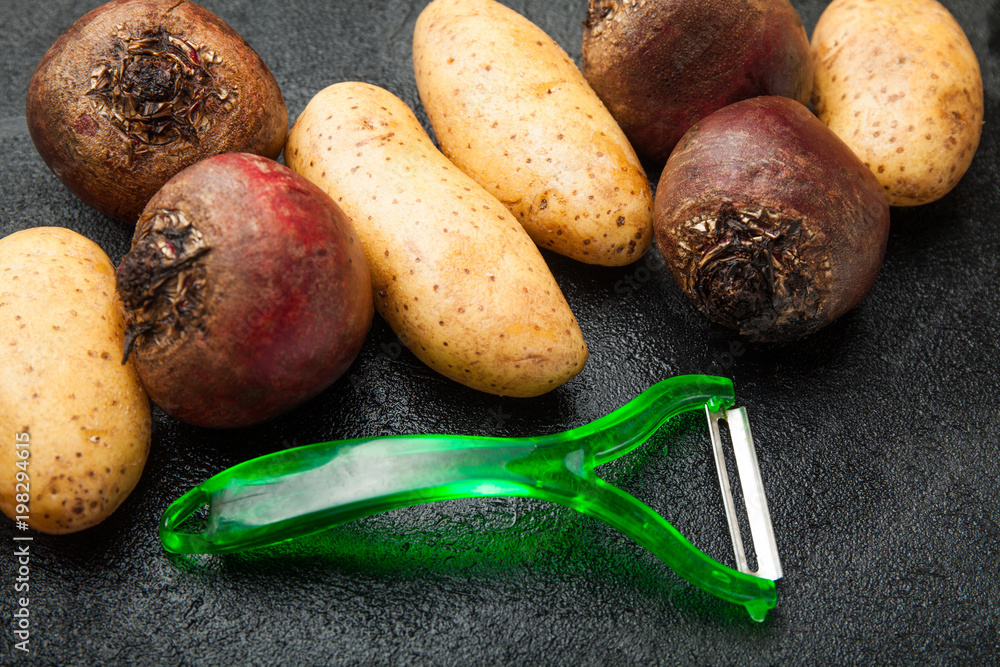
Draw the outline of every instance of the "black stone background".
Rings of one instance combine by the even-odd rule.
[[[987,125],[972,168],[951,195],[919,209],[895,209],[884,267],[873,289],[856,309],[810,339],[778,349],[753,346],[703,320],[674,286],[655,251],[635,265],[616,269],[588,267],[550,253],[545,256],[580,322],[592,355],[583,373],[546,397],[517,400],[475,393],[434,374],[399,346],[393,332],[377,317],[362,353],[345,377],[309,404],[264,426],[231,432],[200,430],[156,412],[152,452],[142,480],[125,504],[102,525],[76,535],[34,537],[31,576],[32,652],[28,660],[12,649],[13,524],[0,520],[1,664],[554,664],[998,664],[1000,601],[1000,503],[997,498],[1000,409],[997,403],[1000,264],[1000,187],[997,183],[1000,4],[995,0],[946,0],[976,49],[985,81]],[[605,525],[567,509],[528,499],[457,500],[402,510],[279,547],[223,557],[176,558],[164,552],[157,537],[157,522],[168,504],[192,486],[235,463],[293,445],[343,438],[406,433],[541,434],[584,424],[618,407],[661,378],[692,371],[730,375],[751,419],[786,575],[778,584],[779,603],[763,623],[689,585],[647,552]],[[424,0],[287,1],[204,0],[252,44],[276,75],[293,120],[318,90],[340,80],[364,80],[387,88],[413,106],[426,126],[412,73],[411,33]],[[64,189],[36,155],[24,123],[25,91],[31,72],[53,40],[97,0],[4,1],[0,2],[0,235],[40,224],[67,226],[96,240],[117,264],[129,245],[131,231],[87,208]],[[602,475],[650,504],[710,555],[732,561],[703,422],[692,416],[680,418],[641,450],[602,469]],[[579,60],[585,0],[509,0]],[[794,0],[810,33],[826,2]]]

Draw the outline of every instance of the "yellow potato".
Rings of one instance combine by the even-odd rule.
[[[572,60],[553,39],[521,15],[492,0],[435,0],[424,9],[416,23],[413,40],[414,67],[420,97],[444,154],[511,210],[539,246],[591,264],[625,265],[641,257],[652,241],[652,198],[649,181],[627,138]]]
[[[857,153],[885,188],[891,206],[921,205],[941,198],[953,188],[968,169],[980,140],[983,121],[983,88],[979,64],[965,33],[948,11],[935,0],[833,0],[820,17],[812,36],[812,48],[817,60],[813,101],[817,115]]]
[[[70,533],[95,525],[111,514],[137,485],[150,447],[151,421],[149,401],[130,362],[123,365],[124,324],[121,306],[115,291],[114,267],[104,252],[92,241],[68,229],[40,227],[17,232],[0,240],[0,343],[5,351],[0,368],[0,438],[0,509],[10,517],[29,515],[28,524],[35,530],[50,533]]]
[[[579,326],[537,247],[503,205],[457,168],[437,150],[408,106],[389,92],[369,84],[347,82],[328,87],[313,98],[290,131],[285,149],[286,164],[324,189],[351,218],[371,268],[376,308],[415,355],[441,374],[478,390],[507,396],[535,396],[561,385],[582,370],[588,354]]]

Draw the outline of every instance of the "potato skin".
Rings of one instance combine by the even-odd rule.
[[[0,509],[9,516],[15,516],[15,434],[29,434],[30,527],[45,533],[71,533],[94,525],[108,517],[137,485],[150,448],[151,424],[149,401],[132,364],[121,364],[125,331],[122,310],[114,290],[114,267],[99,246],[77,233],[62,228],[40,227],[13,233],[0,241],[0,331],[8,361],[0,365],[0,430],[5,444],[0,449]]]
[[[413,33],[414,68],[420,97],[445,155],[509,208],[539,246],[590,264],[623,265],[639,259],[652,243],[652,198],[650,184],[632,146],[571,59],[553,39],[521,15],[492,0],[434,0],[420,14]]]
[[[406,345],[422,361],[445,376],[477,390],[499,395],[528,397],[548,392],[575,376],[586,363],[587,349],[577,322],[536,246],[504,206],[438,152],[407,104],[387,91],[365,83],[346,82],[327,87],[313,98],[291,129],[285,151],[285,163],[326,190],[352,219],[371,269],[376,308]]]
[[[817,60],[813,104],[818,116],[862,158],[884,188],[892,206],[913,206],[935,201],[953,189],[970,165],[981,138],[984,106],[981,72],[974,52],[962,28],[944,7],[934,0],[833,0],[819,18],[811,42]]]
[[[786,96],[808,105],[813,83],[813,66],[807,33],[790,0],[650,0],[643,2],[617,0],[590,0],[582,45],[582,71],[643,158],[661,167],[678,141],[694,123],[713,112],[739,100],[765,95]]]
[[[275,159],[283,147],[288,121],[285,103],[273,75],[253,49],[219,17],[195,3],[175,0],[113,0],[78,19],[49,49],[34,72],[27,93],[26,115],[31,138],[45,163],[71,192],[98,211],[133,225],[149,199],[170,178],[185,167],[207,157],[226,152],[251,152]],[[185,120],[157,126],[155,135],[129,128],[123,119],[137,116],[127,100],[148,99],[151,115],[163,113],[158,106],[164,100],[162,72],[137,68],[128,93],[112,79],[116,62],[124,62],[120,53],[148,41],[148,51],[170,52],[169,62],[185,73],[178,88],[181,93],[166,105]],[[101,68],[110,64],[107,75],[101,78]],[[162,144],[148,150],[146,143]]]

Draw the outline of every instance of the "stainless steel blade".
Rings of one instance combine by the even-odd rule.
[[[706,405],[706,411],[726,517],[728,523],[738,571],[773,580],[782,578],[782,570],[755,449],[745,408],[713,411]],[[728,476],[719,424],[723,419],[728,425],[753,544],[757,560],[757,571],[751,571],[748,564]]]

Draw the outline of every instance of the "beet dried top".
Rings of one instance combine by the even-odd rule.
[[[34,73],[28,88],[26,111],[30,135],[44,162],[74,194],[103,213],[133,224],[149,199],[174,173],[202,159],[225,152],[248,152],[275,158],[280,154],[287,130],[287,110],[274,77],[252,48],[220,18],[197,4],[172,0],[114,0],[81,17],[48,50]]]
[[[881,186],[857,156],[804,106],[788,98],[770,96],[741,101],[716,112],[694,125],[678,144],[664,168],[657,189],[654,220],[658,246],[676,282],[704,315],[713,321],[735,329],[754,340],[774,342],[797,339],[815,332],[853,307],[871,287],[881,266],[889,229],[889,206]]]

